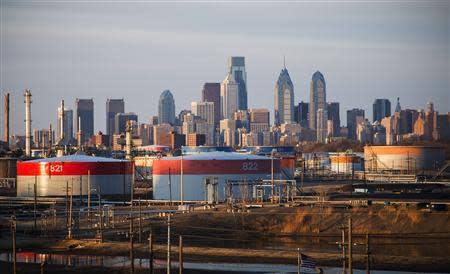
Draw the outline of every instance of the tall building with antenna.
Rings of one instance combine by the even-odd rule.
[[[284,63],[284,67],[281,71],[277,81],[275,85],[275,99],[274,108],[275,124],[278,125],[285,123],[289,124],[294,122],[294,86],[291,79],[288,71],[285,65],[285,60]]]

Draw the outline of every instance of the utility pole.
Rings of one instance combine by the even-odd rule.
[[[11,224],[12,242],[13,261],[13,274],[15,274],[17,273],[16,268],[17,257],[16,250],[16,230],[17,226],[16,222],[16,218],[17,217],[13,216],[11,218]]]
[[[370,274],[370,241],[369,234],[367,231],[366,236],[366,274]]]
[[[73,199],[73,179],[72,177],[71,188],[70,199],[69,216],[68,236],[69,239],[73,238],[72,237],[72,217]]]
[[[134,247],[134,238],[133,217],[131,211],[130,213],[130,261],[131,265],[130,272],[132,274],[134,274],[134,255],[133,251]]]
[[[149,261],[149,273],[152,274],[153,274],[153,237],[152,232],[150,232],[149,239],[149,254],[150,252]]]
[[[66,226],[67,229],[68,225],[68,215],[69,203],[68,205],[69,199],[69,192],[68,194],[69,189],[68,185],[68,181],[66,181],[66,191],[65,208],[65,214]]]
[[[182,274],[183,272],[183,242],[182,235],[180,235],[179,238],[179,274]]]
[[[345,274],[346,272],[346,258],[345,241],[345,226],[343,225],[341,229],[342,235],[341,245],[342,247],[342,260],[343,272],[341,273]]]
[[[301,255],[300,248],[297,248],[297,263],[298,269],[297,273],[300,274],[301,272]]]
[[[37,176],[35,176],[34,185],[34,231],[37,231]]]
[[[170,274],[171,266],[170,268],[171,260],[170,256],[171,250],[171,243],[170,239],[171,227],[171,220],[170,211],[168,214],[168,218],[167,223],[168,221],[167,232],[167,274]]]
[[[103,210],[101,202],[101,189],[99,185],[98,190],[98,194],[99,206],[98,206],[100,222],[99,226],[100,230],[100,243],[103,243]]]
[[[352,221],[351,217],[349,217],[348,222],[348,261],[348,268],[349,274],[353,274],[352,259]]]
[[[141,199],[140,196],[138,201],[139,203],[139,216],[138,223],[139,229],[138,240],[140,244],[142,241],[142,218],[141,214],[142,215],[141,203]]]
[[[87,177],[88,191],[87,190],[88,199],[87,203],[88,209],[88,219],[89,227],[91,227],[91,205],[90,207],[91,201],[91,193],[90,176],[90,170],[88,170],[88,179]]]

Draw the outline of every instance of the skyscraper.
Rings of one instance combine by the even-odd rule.
[[[158,120],[160,124],[167,123],[173,125],[175,124],[175,102],[172,93],[168,90],[164,90],[161,94],[160,96],[158,108]]]
[[[397,97],[397,102],[395,110],[395,112],[400,112],[401,111],[401,107],[399,99],[399,97]]]
[[[81,99],[77,98],[75,103],[76,107],[76,128],[77,132],[81,130],[81,144],[87,143],[90,139],[90,137],[94,135],[94,104],[93,99]]]
[[[387,99],[376,99],[373,104],[373,122],[377,121],[381,122],[382,119],[386,117],[391,116],[391,104],[389,100]]]
[[[245,67],[245,57],[230,57],[228,61],[229,72],[232,76],[238,86],[238,103],[237,108],[240,110],[245,110],[248,108],[247,97],[247,77]]]
[[[308,119],[309,111],[309,103],[301,101],[298,105],[294,110],[294,112],[296,115],[294,116],[294,120],[302,126],[302,127],[307,128],[309,127]]]
[[[214,102],[191,102],[191,110],[192,114],[196,115],[207,121],[208,124],[213,125],[215,124],[214,116],[215,112],[214,106]]]
[[[326,110],[326,85],[324,77],[321,72],[317,71],[313,74],[310,86],[310,92],[309,115],[309,125],[311,129],[316,129],[317,121],[316,117],[318,109],[322,109]],[[328,117],[324,117],[325,119]]]
[[[113,134],[116,132],[115,127],[115,117],[117,113],[123,113],[125,112],[124,103],[124,99],[107,99],[106,104],[106,134],[108,135],[109,139],[109,143],[111,146]]]
[[[59,144],[63,145],[72,144],[73,142],[73,110],[64,107],[64,113],[62,112],[62,108],[58,107],[57,128],[57,139],[59,143]],[[61,123],[62,118],[65,118],[64,119],[63,123]],[[61,124],[63,124],[63,128],[62,130],[61,128]],[[61,136],[65,137],[61,141]],[[63,134],[62,136],[62,131],[63,130]]]
[[[316,124],[317,128],[316,130],[317,142],[324,143],[326,140],[328,134],[327,129],[327,110],[325,109],[319,108],[316,113],[317,115],[317,122]]]
[[[329,135],[332,133],[332,137],[336,137],[339,136],[340,130],[340,110],[339,103],[337,102],[329,102],[331,103],[327,103],[327,119],[332,121],[332,129],[331,133],[329,131],[328,134]]]
[[[221,119],[232,119],[234,114],[238,109],[238,84],[234,79],[231,73],[228,74],[221,84],[220,96],[221,98]]]
[[[135,121],[136,123],[138,122],[138,118],[136,114],[131,112],[129,113],[120,113],[116,114],[115,119],[115,130],[114,134],[121,134],[125,133],[127,121]]]
[[[283,123],[293,123],[294,119],[294,87],[290,77],[287,69],[284,67],[281,71],[275,86],[275,108],[274,112],[275,118],[275,124],[279,125]]]
[[[214,104],[214,117],[215,125],[217,126],[220,120],[220,114],[221,116],[220,107],[220,92],[221,86],[220,88],[220,83],[205,83],[203,87],[202,94],[202,102],[213,102]]]
[[[363,121],[364,121],[365,113],[363,109],[356,109],[356,108],[351,110],[347,110],[347,121],[348,135],[348,139],[355,140],[356,140],[356,130],[358,122]]]

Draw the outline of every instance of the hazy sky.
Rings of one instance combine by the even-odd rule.
[[[75,98],[94,98],[96,131],[105,129],[105,98],[125,98],[125,111],[137,112],[140,122],[148,122],[150,115],[157,115],[158,95],[165,89],[170,89],[175,97],[177,112],[190,106],[190,101],[199,100],[203,82],[221,82],[227,73],[227,57],[233,55],[246,57],[249,107],[267,107],[273,112],[274,86],[283,65],[283,55],[295,87],[295,102],[302,100],[309,101],[309,85],[312,74],[318,69],[324,74],[327,84],[327,101],[340,101],[342,124],[346,124],[345,110],[356,107],[365,108],[367,118],[372,119],[372,104],[375,98],[389,98],[394,109],[397,95],[403,108],[424,108],[426,101],[433,101],[440,112],[450,112],[449,91],[449,1],[311,1],[217,2],[100,1],[39,1],[1,0],[1,92],[12,92],[12,133],[24,134],[24,114],[23,89],[30,88],[33,95],[32,111],[34,128],[47,128],[50,122],[55,128],[57,108],[61,99],[65,99],[67,107],[74,108]]]

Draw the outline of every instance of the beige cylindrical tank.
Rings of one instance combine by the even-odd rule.
[[[366,170],[370,172],[374,172],[386,170],[412,171],[427,170],[435,170],[440,168],[445,162],[445,153],[442,147],[420,146],[365,146],[364,150],[365,166]]]

